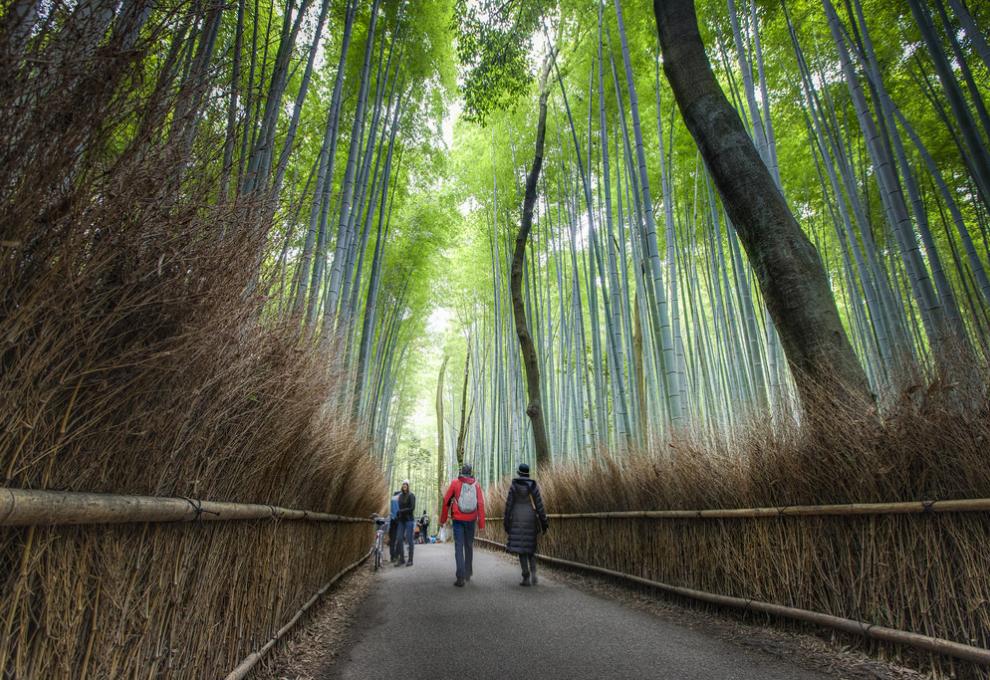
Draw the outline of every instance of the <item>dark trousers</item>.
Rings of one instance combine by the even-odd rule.
[[[397,555],[400,562],[406,560],[404,547],[408,543],[408,560],[413,561],[414,543],[413,539],[414,531],[414,520],[400,520],[398,523],[399,527],[397,532],[398,536]]]
[[[453,520],[453,530],[455,545],[456,579],[461,580],[472,577],[473,547],[476,525],[474,521]]]
[[[398,523],[395,519],[391,519],[389,526],[389,554],[391,561],[397,558],[397,537]]]
[[[520,554],[518,555],[521,567],[523,577],[525,578],[536,575],[536,566],[537,562],[535,554],[531,553],[526,554]]]

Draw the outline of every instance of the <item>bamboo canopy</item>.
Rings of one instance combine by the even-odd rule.
[[[721,606],[763,613],[812,624],[881,641],[909,646],[914,648],[945,655],[990,667],[990,650],[943,639],[885,627],[817,612],[744,598],[723,595],[667,584],[609,569],[563,559],[537,554],[537,558],[551,564],[584,570],[611,577],[633,582],[680,596]],[[477,537],[476,540],[494,547],[504,547],[500,543]]]
[[[221,521],[270,519],[275,520],[303,520],[319,522],[371,522],[369,518],[360,518],[259,504],[249,504],[213,501],[176,497],[161,497],[5,488],[0,488],[0,526],[67,525],[161,522]]]
[[[840,516],[969,512],[990,512],[990,499],[960,499],[956,500],[928,500],[907,502],[788,506],[751,508],[690,510],[646,510],[551,514],[547,516],[556,519],[701,519],[752,518],[790,516]],[[486,521],[502,521],[502,517],[489,517]]]

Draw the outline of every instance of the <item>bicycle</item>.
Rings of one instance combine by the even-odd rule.
[[[377,516],[373,516],[377,527],[372,552],[373,552],[372,567],[374,572],[381,568],[383,561],[383,550],[385,529],[384,528],[386,522],[384,518]]]

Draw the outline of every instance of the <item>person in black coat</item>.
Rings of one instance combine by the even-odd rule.
[[[511,482],[506,501],[503,525],[508,535],[507,548],[509,553],[518,554],[522,571],[522,586],[537,585],[536,559],[538,533],[548,531],[549,523],[538,485],[530,476],[529,466],[524,463],[518,466],[518,476]]]
[[[414,536],[416,497],[410,490],[409,480],[404,480],[397,498],[397,511],[396,516],[399,527],[397,532],[398,544],[396,549],[398,558],[397,566],[413,567],[414,541]],[[408,546],[408,562],[405,558],[405,546]]]
[[[423,514],[417,522],[420,530],[419,537],[420,535],[421,542],[425,544],[429,542],[428,537],[428,533],[430,522],[430,518],[425,510]]]

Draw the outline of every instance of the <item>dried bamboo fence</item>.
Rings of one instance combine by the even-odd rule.
[[[541,540],[541,556],[549,563],[623,579],[697,601],[799,621],[891,644],[878,650],[899,655],[908,650],[938,675],[990,679],[990,499],[954,500],[697,510],[586,512],[551,514],[552,528]],[[494,548],[504,543],[499,516],[479,536]]]
[[[0,666],[17,678],[242,678],[339,577],[359,564],[367,554],[372,529],[367,519],[254,504],[223,503],[194,499],[28,490],[0,488],[0,547],[20,546],[18,563],[3,564],[3,600],[19,604],[1,624]]]

